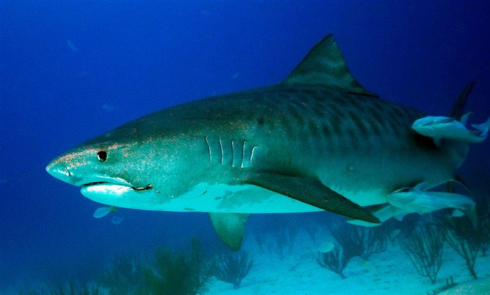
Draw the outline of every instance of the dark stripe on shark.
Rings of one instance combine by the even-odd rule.
[[[366,137],[369,135],[369,131],[365,123],[356,113],[352,112],[349,113],[350,116],[349,116],[353,123],[355,127],[358,131],[362,137]]]
[[[316,116],[320,119],[325,119],[327,116],[328,112],[323,108],[318,106],[318,104],[314,104],[313,106],[313,110]]]
[[[295,120],[299,125],[303,125],[304,121],[304,117],[297,108],[293,105],[289,105],[288,110],[289,113]]]
[[[327,108],[329,111],[333,113],[332,116],[338,118],[340,120],[345,117],[345,115],[344,113],[340,108],[333,104],[328,104]]]
[[[323,122],[321,127],[322,131],[324,147],[326,152],[332,154],[335,152],[334,148],[335,144],[335,140],[332,133],[333,133],[332,128],[328,122]]]
[[[383,142],[388,142],[405,138],[407,129],[413,120],[414,114],[411,109],[402,108],[378,98],[334,92],[328,88],[308,89],[286,87],[273,94],[265,95],[266,108],[262,108],[263,113],[255,118],[258,127],[268,129],[271,133],[282,129],[286,136],[291,137],[306,136],[307,144],[311,148],[316,148],[322,151],[336,152],[346,148],[350,150],[355,150],[362,146],[364,150],[369,151],[371,146],[376,146]],[[267,119],[273,113],[277,114],[277,119]]]
[[[316,121],[312,120],[310,120],[308,125],[308,129],[311,136],[317,138],[319,134],[318,125]]]
[[[381,128],[378,125],[372,118],[366,118],[365,121],[369,126],[371,131],[372,131],[371,136],[371,138],[373,133],[376,136],[373,136],[379,140],[382,136]]]

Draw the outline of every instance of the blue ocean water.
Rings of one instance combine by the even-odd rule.
[[[149,252],[160,246],[176,249],[189,249],[191,237],[197,236],[206,252],[224,251],[206,214],[140,211],[121,209],[117,219],[92,217],[99,205],[83,197],[77,188],[58,181],[46,173],[45,167],[54,157],[82,142],[131,120],[160,109],[204,97],[274,84],[284,79],[316,43],[329,33],[334,33],[351,71],[363,86],[389,100],[418,108],[429,114],[448,114],[457,96],[468,82],[477,81],[466,109],[473,111],[472,120],[482,123],[490,114],[490,3],[486,1],[256,1],[235,2],[215,1],[167,1],[157,2],[135,1],[1,1],[0,9],[0,290],[15,290],[25,282],[63,282],[69,280],[84,282],[92,280],[116,253]],[[488,142],[473,146],[461,174],[471,186],[488,188],[490,162]],[[249,228],[263,227],[263,216],[250,219]],[[317,215],[304,218],[326,218]],[[301,215],[291,217],[301,221]]]

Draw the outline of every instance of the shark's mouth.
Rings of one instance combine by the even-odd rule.
[[[110,183],[108,182],[89,182],[91,183],[87,183],[80,185],[83,187],[94,186],[96,185]]]
[[[154,192],[152,185],[141,186],[135,185],[120,179],[107,178],[103,178],[96,178],[88,179],[80,185],[80,191],[82,195],[96,202],[117,207],[132,208],[139,208],[137,204],[148,202],[152,202],[153,198],[147,196],[152,196]]]
[[[95,181],[97,182],[90,182],[82,184],[81,185],[82,188],[92,187],[99,186],[114,186],[125,187],[130,188],[136,191],[140,191],[149,190],[153,188],[151,184],[145,185],[147,186],[137,187],[132,185],[126,182],[116,181],[118,182],[99,181]]]

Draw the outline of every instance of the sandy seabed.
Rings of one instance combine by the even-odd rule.
[[[446,279],[452,277],[457,286],[438,294],[490,294],[490,256],[485,257],[479,256],[475,264],[475,269],[480,279],[474,280],[469,273],[464,260],[446,242],[444,249],[442,266],[437,277],[437,284],[432,284],[429,278],[419,275],[417,271],[398,243],[389,244],[386,252],[374,254],[366,262],[359,257],[352,259],[344,271],[346,278],[342,279],[335,273],[319,266],[315,259],[318,246],[302,231],[298,236],[292,250],[287,249],[282,260],[278,256],[266,251],[262,253],[255,242],[250,239],[244,242],[243,249],[254,257],[254,265],[248,276],[244,278],[239,289],[235,290],[231,284],[220,281],[213,278],[209,285],[207,294],[255,294],[259,295],[278,294],[424,294],[434,294],[434,291],[446,285]],[[318,234],[317,243],[327,240],[333,241],[332,237],[327,233]]]

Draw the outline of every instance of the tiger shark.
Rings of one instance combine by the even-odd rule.
[[[440,146],[436,146],[431,138],[419,134],[410,128],[414,121],[425,116],[422,112],[383,99],[363,87],[350,73],[333,35],[328,35],[314,47],[298,66],[280,83],[267,87],[211,97],[182,104],[158,111],[130,122],[84,143],[54,159],[45,169],[54,177],[81,188],[81,194],[94,201],[111,206],[136,209],[185,212],[208,212],[219,237],[233,250],[240,249],[245,223],[250,213],[283,213],[308,212],[325,210],[368,223],[380,223],[379,219],[368,209],[373,206],[388,205],[390,194],[402,188],[415,186],[421,182],[431,188],[456,179],[455,171],[465,160],[469,144],[445,139]]]

